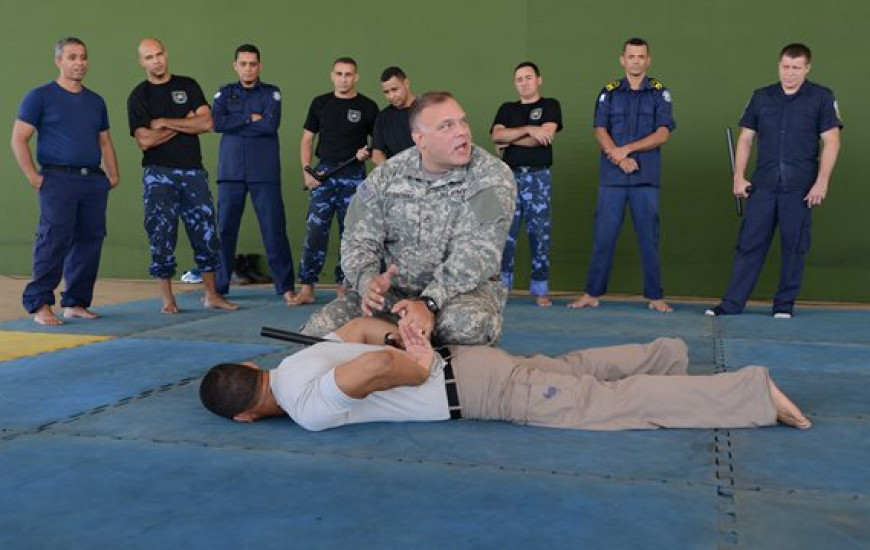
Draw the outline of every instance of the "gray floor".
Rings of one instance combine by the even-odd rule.
[[[727,318],[704,318],[703,306],[682,304],[673,315],[656,315],[637,302],[605,302],[597,310],[539,309],[526,299],[514,297],[507,308],[504,347],[515,353],[560,353],[576,348],[678,336],[690,343],[693,373],[733,369],[747,363],[766,364],[781,387],[811,416],[816,426],[807,432],[781,427],[752,430],[684,430],[606,433],[553,430],[469,421],[422,424],[373,424],[311,434],[282,418],[244,426],[212,416],[200,407],[196,393],[199,376],[216,361],[252,359],[271,367],[295,347],[257,335],[263,325],[295,330],[312,309],[288,309],[266,290],[240,290],[233,295],[244,308],[231,314],[198,310],[196,294],[181,296],[187,312],[172,318],[157,314],[154,300],[102,307],[103,320],[70,322],[60,332],[115,336],[109,341],[0,363],[0,548],[496,548],[865,548],[870,546],[870,311],[803,308],[793,320],[773,320],[762,309]],[[50,331],[21,320],[0,324],[0,330]]]

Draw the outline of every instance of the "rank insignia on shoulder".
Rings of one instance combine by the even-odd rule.
[[[275,90],[274,92],[273,90],[272,96],[275,101],[280,101],[281,99],[281,95],[279,91]]]
[[[604,87],[606,91],[611,92],[616,89],[620,86],[621,81],[620,79],[616,79],[606,84]]]
[[[214,95],[214,99],[217,99],[221,97],[221,91],[219,91]]]
[[[664,87],[663,83],[657,79],[652,77],[649,77],[648,79],[650,86],[657,90],[662,90]]]

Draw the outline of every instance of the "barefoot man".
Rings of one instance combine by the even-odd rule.
[[[275,370],[265,372],[252,363],[226,363],[212,367],[200,385],[200,400],[211,412],[243,423],[270,416],[289,416],[304,429],[318,431],[347,424],[378,422],[438,421],[454,419],[500,420],[520,424],[569,429],[608,430],[671,428],[734,428],[771,426],[778,422],[801,429],[811,428],[811,421],[776,387],[765,367],[749,366],[733,372],[696,376],[687,376],[688,354],[683,340],[661,337],[653,342],[580,350],[558,357],[514,356],[492,346],[450,346],[447,362],[434,350],[418,325],[402,321],[399,328],[379,318],[357,318],[332,333],[328,342],[319,343],[285,358]],[[386,334],[403,344],[404,351],[383,345]]]
[[[189,77],[173,75],[169,72],[168,55],[161,41],[146,37],[138,46],[139,63],[145,70],[147,79],[134,88],[128,99],[128,115],[131,134],[143,152],[145,228],[149,238],[151,256],[150,275],[161,280],[162,313],[176,314],[179,310],[170,284],[176,268],[175,252],[179,216],[184,223],[198,269],[202,272],[204,287],[204,307],[237,310],[237,305],[228,301],[215,291],[215,272],[220,264],[220,248],[215,219],[215,210],[202,160],[198,135],[212,130],[211,110],[197,82]]]
[[[60,301],[64,317],[92,319],[98,316],[89,310],[100,261],[102,245],[106,232],[106,212],[108,193],[119,181],[115,152],[109,133],[108,115],[104,99],[81,84],[88,70],[88,53],[85,45],[79,38],[69,37],[58,41],[55,46],[55,63],[60,72],[57,79],[28,93],[21,105],[13,129],[11,144],[16,161],[38,195],[40,214],[33,254],[33,278],[23,292],[23,305],[37,323],[44,325],[64,324],[51,309],[55,299],[54,292],[63,277],[66,285]],[[37,159],[41,170],[36,169],[28,143],[37,132]]]

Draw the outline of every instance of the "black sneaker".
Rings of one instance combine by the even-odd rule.
[[[722,307],[717,305],[715,307],[705,310],[704,315],[707,316],[717,316],[728,315]]]

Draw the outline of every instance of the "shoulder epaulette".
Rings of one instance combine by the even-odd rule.
[[[621,83],[621,79],[617,79],[607,83],[604,87],[605,91],[611,92],[619,87]]]
[[[648,81],[651,87],[652,87],[657,90],[661,90],[664,89],[664,85],[661,81],[657,79],[652,77],[648,77]]]

